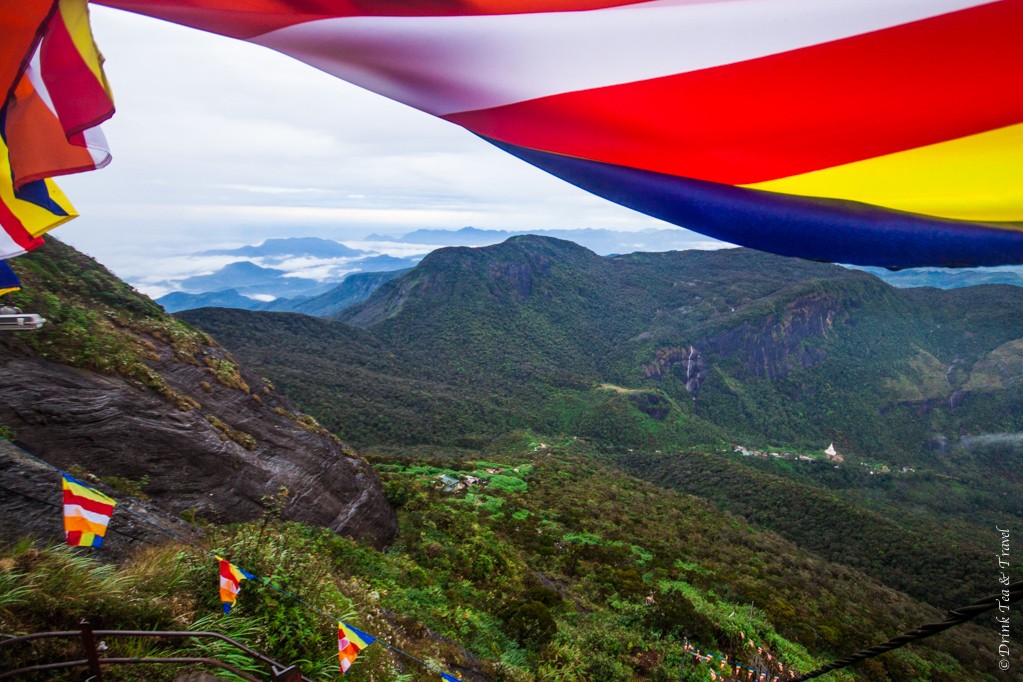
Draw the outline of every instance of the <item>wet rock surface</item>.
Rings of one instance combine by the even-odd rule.
[[[143,489],[153,502],[173,514],[189,513],[216,522],[256,520],[266,510],[268,497],[288,488],[283,518],[332,528],[335,532],[386,546],[396,534],[396,514],[383,497],[377,475],[354,452],[309,419],[295,413],[289,403],[262,379],[238,369],[222,349],[214,345],[204,346],[193,358],[183,358],[158,338],[147,338],[154,349],[151,366],[159,372],[171,390],[156,391],[126,377],[70,367],[37,357],[26,346],[5,338],[0,341],[0,423],[15,431],[15,443],[57,468],[79,467],[99,477],[116,476],[136,482],[148,477]],[[22,523],[16,513],[8,530],[34,530],[34,523]],[[24,474],[31,482],[42,474]],[[226,365],[234,371],[224,379]],[[37,488],[33,482],[24,494]]]

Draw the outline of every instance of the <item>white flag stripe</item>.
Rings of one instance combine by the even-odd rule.
[[[427,17],[356,17],[316,20],[273,31],[250,40],[294,57],[355,84],[436,115],[498,106],[562,93],[650,79],[743,61],[874,31],[987,3],[991,0],[732,0],[693,4],[668,1],[586,11],[500,15]]]
[[[90,153],[92,157],[97,169],[102,168],[109,164],[111,157],[109,145],[100,127],[98,126],[83,131],[83,134],[87,149]]]
[[[75,504],[64,504],[64,515],[73,517],[77,516],[83,518],[92,523],[105,527],[109,524],[110,517],[106,515],[90,511],[85,509],[79,505]]]
[[[47,107],[56,115],[56,109],[53,103],[47,87],[41,75],[41,61],[39,48],[38,47],[26,70],[26,75],[39,96]]]
[[[12,239],[4,230],[0,229],[0,259],[8,259],[26,253],[25,249]]]

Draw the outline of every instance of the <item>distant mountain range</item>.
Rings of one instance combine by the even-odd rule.
[[[397,237],[374,234],[367,237],[366,241],[375,241],[442,246],[483,246],[494,245],[514,236],[533,235],[550,237],[570,241],[603,255],[641,251],[663,251],[693,248],[693,234],[675,228],[663,229],[651,229],[633,232],[598,229],[533,230],[527,231],[503,230],[488,230],[471,227],[466,227],[456,230],[430,229],[419,229]],[[700,237],[699,241],[703,244],[715,243],[711,239]]]
[[[201,252],[199,256],[234,256],[247,259],[228,264],[215,272],[167,282],[175,291],[156,300],[169,311],[173,312],[210,306],[242,309],[305,312],[316,309],[326,317],[342,310],[336,304],[301,307],[307,300],[324,294],[350,305],[357,301],[343,292],[329,293],[350,272],[375,272],[407,270],[420,261],[420,257],[403,257],[353,248],[333,240],[311,237],[266,239],[262,244]],[[365,238],[367,242],[430,246],[488,246],[498,244],[513,236],[534,235],[562,238],[604,255],[639,252],[661,252],[681,249],[690,243],[691,237],[677,229],[649,230],[630,232],[597,229],[549,230],[528,233],[504,230],[488,230],[466,227],[458,230],[420,229],[398,236],[372,234]],[[921,268],[894,272],[878,268],[856,268],[866,271],[898,288],[929,287],[948,289],[995,283],[1023,286],[1023,275],[1010,268],[984,268],[962,269]],[[308,259],[314,260],[316,277],[302,276],[299,267],[308,267]]]
[[[321,258],[345,258],[366,255],[366,251],[351,248],[341,243],[332,240],[310,237],[294,237],[269,239],[258,245],[248,245],[232,249],[219,249],[202,252],[196,255],[229,255],[249,257],[272,258],[303,256],[309,256]]]
[[[246,310],[263,310],[281,312],[297,312],[309,315],[327,317],[338,313],[348,307],[364,300],[377,288],[391,279],[404,273],[406,270],[354,273],[344,278],[341,283],[318,295],[287,298],[283,297],[268,301],[261,301],[244,295],[233,289],[197,294],[173,292],[155,300],[168,312],[172,313],[206,307],[232,308]]]
[[[351,273],[399,271],[412,267],[419,261],[418,257],[408,258],[351,248],[336,241],[310,237],[267,239],[262,244],[201,252],[198,256],[237,256],[253,260],[240,260],[226,265],[212,273],[193,276],[164,283],[177,290],[156,299],[169,313],[203,307],[226,307],[250,310],[303,311],[315,310],[324,315],[338,312],[341,305],[350,305],[369,293],[376,282],[386,281],[387,277],[358,279],[345,288],[341,285]],[[305,261],[313,258],[318,278],[298,276],[300,270],[268,267],[260,263],[288,264],[292,260]],[[323,294],[327,294],[326,302],[304,303]]]
[[[232,308],[248,310],[261,310],[267,303],[241,295],[235,288],[226,290],[199,294],[192,294],[181,292],[173,292],[154,300],[169,313],[205,307],[215,307]]]
[[[192,276],[178,282],[178,286],[186,293],[203,293],[224,291],[228,289],[233,289],[240,293],[254,295],[280,295],[284,293],[299,294],[309,292],[319,292],[323,290],[323,284],[315,280],[291,276],[286,270],[262,267],[248,261],[240,261],[226,265],[212,274]]]
[[[867,267],[857,268],[871,273],[888,283],[899,288],[920,287],[931,287],[943,289],[950,289],[987,284],[1006,284],[1023,287],[1023,276],[1016,269],[972,268],[955,269],[947,268],[917,268],[898,271],[890,271],[883,268]]]

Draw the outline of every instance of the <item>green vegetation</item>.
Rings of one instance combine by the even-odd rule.
[[[532,452],[533,435],[505,439],[480,458],[373,456],[390,498],[399,510],[402,530],[398,543],[383,553],[324,531],[268,518],[258,524],[208,528],[207,547],[277,586],[445,670],[478,670],[496,680],[653,680],[707,680],[706,671],[683,652],[684,640],[752,666],[770,668],[765,657],[744,646],[740,632],[786,665],[806,671],[828,658],[934,618],[938,612],[890,591],[858,572],[818,559],[775,535],[761,532],[695,498],[665,491],[595,462],[598,454],[579,444]],[[0,628],[5,632],[72,627],[83,613],[101,620],[105,627],[221,628],[282,661],[301,661],[306,673],[325,680],[336,668],[332,625],[328,618],[253,581],[247,581],[230,616],[217,616],[216,563],[206,555],[175,544],[149,548],[121,567],[102,566],[64,548],[36,549],[23,543],[0,557],[0,576],[9,597],[0,608]],[[881,659],[853,675],[838,673],[834,680],[982,680],[995,663],[981,652],[987,633],[969,626]],[[420,680],[423,670],[380,647],[371,647],[348,676],[354,680],[399,680],[408,672]],[[481,481],[458,491],[446,491],[438,479],[441,475]],[[175,645],[131,643],[168,656]]]
[[[934,444],[968,433],[1023,431],[1023,381],[1018,380],[1023,291],[1013,286],[986,286],[954,290],[894,289],[862,272],[740,250],[626,255],[605,260],[573,244],[540,238],[518,238],[487,249],[445,249],[431,254],[415,269],[383,286],[368,300],[340,317],[363,328],[296,316],[221,310],[189,311],[181,316],[210,332],[274,382],[331,430],[359,446],[426,443],[478,448],[516,427],[579,437],[636,449],[674,449],[693,446],[717,447],[729,442],[774,442],[788,449],[818,449],[832,441],[843,451],[913,467],[931,460]]]
[[[176,351],[185,354],[194,351],[202,342],[210,342],[205,335],[165,315],[161,308],[88,258],[56,240],[50,240],[35,255],[11,261],[25,288],[10,295],[11,304],[42,315],[49,321],[40,331],[18,337],[41,356],[59,362],[102,372],[123,374],[153,388],[163,387],[162,378],[147,365],[156,347],[145,341],[145,336],[166,340],[173,344]]]
[[[400,536],[385,553],[320,529],[265,518],[261,523],[224,527],[202,520],[196,507],[180,515],[203,526],[205,546],[271,582],[444,670],[481,673],[494,680],[707,680],[710,672],[685,653],[684,641],[755,667],[771,667],[742,642],[751,639],[787,666],[803,670],[916,627],[993,590],[991,526],[1020,521],[1021,446],[1012,438],[969,435],[1023,431],[1023,383],[1019,376],[1023,291],[998,286],[945,292],[893,290],[864,273],[743,251],[630,255],[606,259],[557,241],[521,237],[487,250],[440,250],[336,322],[300,316],[220,310],[182,315],[224,342],[316,418],[295,418],[313,431],[329,430],[364,448],[399,516]],[[0,632],[71,628],[85,614],[108,627],[221,628],[320,679],[337,674],[333,622],[254,581],[246,582],[232,615],[219,616],[215,563],[206,555],[175,544],[144,549],[121,567],[101,566],[73,551],[21,543],[0,553]],[[228,386],[257,401],[267,391],[204,334],[178,322],[83,257],[57,243],[15,263],[27,286],[14,302],[52,320],[42,332],[10,339],[11,347],[80,368],[127,376],[166,394],[185,410],[203,408],[195,398],[174,395],[154,369],[170,355],[207,373],[197,399]],[[831,680],[911,681],[996,680],[993,632],[973,624],[834,675]],[[422,669],[376,645],[363,654],[349,678],[383,682],[425,678]],[[832,440],[849,458],[844,466],[739,457],[731,444],[776,444],[778,449],[815,453]],[[126,642],[118,652],[198,652],[200,644]],[[148,480],[134,473],[103,479],[122,493],[143,494]],[[209,414],[223,438],[254,448],[254,437]],[[859,462],[889,463],[894,473],[872,476]],[[24,656],[70,653],[53,644]],[[287,492],[262,502],[279,510]]]

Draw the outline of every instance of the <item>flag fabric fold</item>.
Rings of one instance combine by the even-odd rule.
[[[114,108],[110,87],[102,68],[103,59],[92,37],[86,0],[59,0],[38,44],[31,54],[4,107],[0,130],[6,142],[13,185],[17,190],[28,183],[60,175],[102,168],[110,161],[108,145],[98,125],[113,116]]]
[[[360,652],[375,642],[375,638],[343,622],[338,622],[338,655],[341,672],[346,674]]]
[[[64,523],[67,545],[74,546],[101,547],[116,501],[99,491],[65,473],[62,472],[63,508]]]
[[[220,598],[222,602],[224,613],[229,614],[235,603],[240,589],[241,581],[248,579],[253,579],[255,576],[232,564],[228,561],[220,557],[216,557],[219,563],[219,580]]]
[[[776,253],[820,260],[894,267],[1023,264],[1023,89],[1008,85],[1023,80],[1023,0],[557,0],[396,3],[385,0],[326,3],[315,0],[97,0],[105,4],[271,47],[338,77],[457,124],[531,164],[599,196],[715,238]]]
[[[69,133],[73,121],[63,122],[58,115],[46,84],[38,71],[42,68],[38,52],[15,89],[13,97],[8,101],[5,114],[3,135],[7,141],[13,184],[17,189],[27,183],[56,176],[93,170],[106,166],[110,160],[109,146],[99,126]]]
[[[51,177],[103,168],[110,160],[109,148],[98,124],[112,116],[114,109],[110,88],[102,68],[102,59],[91,34],[86,0],[53,0],[43,3],[26,0],[24,9],[0,9],[0,31],[8,42],[0,49],[0,84],[6,96],[0,107],[0,258],[11,258],[41,246],[41,235],[78,215]]]

